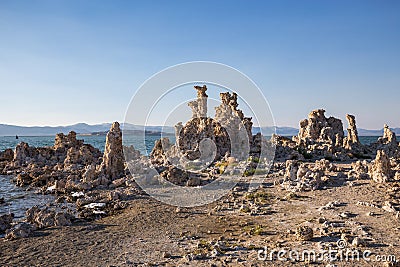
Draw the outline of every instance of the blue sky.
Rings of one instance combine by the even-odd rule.
[[[242,71],[255,81],[269,101],[277,125],[298,127],[298,122],[307,116],[310,110],[317,108],[326,108],[327,114],[345,119],[345,113],[356,114],[358,126],[365,128],[381,128],[385,122],[393,127],[400,126],[398,103],[400,95],[400,1],[5,1],[0,3],[0,123],[23,125],[61,125],[85,122],[90,124],[122,120],[132,95],[145,80],[158,71],[175,64],[198,60],[221,62]],[[193,97],[193,92],[188,92],[188,99]]]

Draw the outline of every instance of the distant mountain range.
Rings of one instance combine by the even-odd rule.
[[[100,134],[104,134],[110,129],[111,123],[106,123],[91,125],[84,123],[73,124],[75,125],[63,126],[33,126],[31,127],[0,124],[0,136],[13,136],[17,135],[22,136],[51,136],[60,133],[67,133],[71,131],[75,131],[79,134],[91,134],[95,133]],[[278,135],[291,136],[297,135],[298,129],[291,127],[253,127],[253,135],[261,130],[265,135],[269,135],[273,133],[275,128]],[[152,133],[157,133],[162,132],[171,134],[174,133],[174,127],[168,126],[146,126],[146,131]],[[358,129],[359,135],[362,136],[382,136],[384,129],[376,130]],[[122,124],[121,127],[129,132],[134,133],[143,130],[143,126],[128,124]],[[400,137],[400,128],[393,128],[392,130]]]
[[[101,134],[105,133],[111,128],[111,123],[106,123],[91,125],[84,123],[73,124],[75,125],[61,126],[18,126],[12,125],[0,124],[0,136],[16,136],[14,135],[23,136],[50,136],[54,135],[58,133],[64,133],[66,134],[71,131],[74,131],[79,134],[90,134],[94,133]],[[146,126],[146,132],[155,132],[174,133],[174,128],[167,126],[163,127],[161,126]],[[138,132],[143,130],[143,126],[141,126],[130,124],[122,124],[121,127],[128,131],[133,133]]]

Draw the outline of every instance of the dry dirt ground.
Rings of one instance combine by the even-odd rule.
[[[240,185],[227,196],[215,203],[201,207],[180,209],[160,203],[147,196],[141,196],[131,201],[129,207],[119,214],[88,223],[79,223],[66,227],[44,229],[36,232],[33,237],[11,241],[0,240],[0,266],[395,266],[385,262],[379,262],[379,257],[387,257],[391,260],[393,255],[400,259],[400,221],[393,212],[388,212],[381,208],[385,200],[390,200],[396,205],[399,195],[394,188],[399,185],[393,183],[383,186],[375,184],[369,180],[360,180],[350,184],[332,180],[321,190],[291,194],[274,184],[279,177],[266,177],[265,183],[256,192],[248,193],[245,184]],[[296,254],[292,252],[292,260],[277,259],[277,253],[265,261],[258,259],[259,250],[267,246],[269,254],[273,249],[299,252],[306,250],[337,249],[337,241],[342,237],[348,238],[347,249],[360,252],[360,258],[331,262],[326,258],[308,261],[307,258],[296,260]],[[295,232],[299,225],[307,225],[313,229],[314,237],[307,241],[298,241]],[[368,243],[363,247],[353,247],[350,242],[357,236],[361,237]],[[335,201],[337,205],[331,205],[331,209],[321,209],[325,204]],[[369,250],[371,254],[365,261],[361,254]],[[360,202],[376,204],[374,206],[360,205]],[[288,253],[281,258],[289,258]]]

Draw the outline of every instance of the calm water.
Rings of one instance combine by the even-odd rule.
[[[0,175],[0,198],[5,198],[5,203],[0,205],[0,215],[8,213],[14,213],[16,219],[24,217],[24,214],[27,209],[35,205],[42,207],[54,199],[54,196],[48,195],[37,194],[33,191],[27,191],[23,188],[15,186],[15,184],[10,181],[11,177],[7,176]]]
[[[0,136],[0,151],[3,151],[8,148],[14,149],[17,144],[21,142],[29,143],[29,146],[39,147],[50,146],[54,145],[55,136],[20,136],[18,140],[13,136]],[[136,135],[125,135],[123,139],[124,145],[132,145],[143,154],[146,155],[150,153],[154,145],[155,141],[159,139],[161,135],[146,135],[145,142],[143,142],[143,139]],[[104,151],[105,143],[106,136],[102,135],[103,136],[77,136],[77,139],[83,139],[85,144],[90,144],[103,152]],[[176,141],[174,135],[165,135],[166,138],[167,136],[172,142]]]
[[[359,138],[361,143],[365,145],[368,145],[377,141],[379,137],[380,136],[360,136]]]

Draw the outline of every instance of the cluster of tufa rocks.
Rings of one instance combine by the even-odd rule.
[[[71,219],[72,221],[75,217],[71,214],[64,212],[57,212],[53,210],[46,209],[41,209],[35,206],[26,211],[26,219],[28,223],[30,223],[39,229],[41,228],[45,228],[55,226],[64,226],[71,225]]]
[[[293,138],[297,144],[312,145],[320,143],[321,144],[328,144],[334,147],[342,146],[344,137],[343,126],[341,120],[333,117],[325,118],[325,110],[321,109],[311,111],[307,119],[300,121],[300,128],[298,136]]]
[[[400,148],[394,133],[385,124],[383,136],[375,143],[368,145],[363,145],[359,139],[355,116],[347,113],[347,137],[345,133],[342,121],[334,117],[325,117],[325,109],[318,109],[310,112],[307,119],[300,121],[300,129],[298,135],[291,138],[275,135],[268,141],[260,134],[252,135],[252,119],[245,117],[242,111],[238,109],[237,94],[228,92],[220,94],[221,104],[215,108],[215,114],[214,118],[207,117],[207,86],[195,86],[197,93],[197,99],[188,103],[192,111],[192,117],[185,125],[180,122],[175,126],[176,143],[172,144],[167,137],[157,141],[150,156],[151,161],[166,180],[179,185],[203,185],[202,181],[187,183],[194,173],[189,170],[198,170],[205,165],[209,166],[208,173],[217,174],[226,169],[232,163],[238,165],[247,157],[259,159],[262,148],[266,148],[266,151],[275,151],[275,162],[283,161],[284,173],[284,178],[281,183],[284,188],[291,191],[317,190],[325,182],[332,178],[326,174],[330,161],[353,162],[352,169],[347,175],[341,171],[336,177],[354,179],[366,179],[371,178],[377,182],[389,181],[395,177],[400,177],[395,171],[391,170],[390,158],[400,156]],[[252,174],[259,163],[255,164],[250,160],[251,164],[247,165],[246,172]],[[372,163],[360,160],[376,158]],[[305,164],[317,160],[316,165]],[[214,166],[214,172],[209,170]]]
[[[322,165],[327,164],[333,165],[329,161],[351,162],[351,170],[346,174],[340,171],[335,178],[339,177],[350,181],[352,180],[371,179],[378,183],[384,183],[400,179],[400,172],[397,167],[400,154],[400,148],[395,135],[386,124],[384,128],[383,136],[379,138],[377,142],[367,145],[361,144],[359,140],[355,117],[348,114],[346,116],[348,123],[347,136],[344,136],[343,125],[339,119],[333,117],[325,118],[325,110],[319,109],[311,112],[307,119],[301,121],[299,134],[291,139],[279,136],[274,136],[274,140],[276,145],[276,152],[275,161],[286,161],[284,174],[284,178],[281,182],[282,187],[292,192],[301,191],[314,190],[319,188],[326,181],[330,180],[329,175],[324,174],[327,169]],[[315,161],[315,164],[305,163]]]
[[[166,180],[179,185],[190,185],[194,186],[204,184],[204,179],[198,177],[192,172],[187,170],[199,170],[209,166],[216,166],[219,162],[223,164],[233,160],[235,162],[242,161],[246,161],[249,156],[253,156],[259,158],[263,146],[274,146],[266,140],[261,134],[252,135],[252,118],[244,116],[242,110],[238,109],[238,97],[236,93],[225,92],[220,94],[221,104],[215,108],[215,114],[214,118],[207,117],[207,86],[194,86],[197,93],[197,99],[188,103],[188,105],[192,110],[192,118],[183,125],[181,121],[175,125],[175,132],[176,140],[175,145],[171,143],[168,138],[163,138],[157,141],[151,153],[150,159],[152,163]],[[207,181],[213,173],[212,167],[208,175],[204,175]],[[216,167],[216,174],[222,168]],[[179,168],[186,171],[178,171]]]
[[[46,209],[41,209],[35,206],[26,211],[26,219],[17,223],[13,224],[14,215],[12,213],[0,216],[0,234],[5,234],[5,239],[10,240],[28,237],[32,235],[33,231],[38,229],[56,226],[64,226],[71,225],[71,221],[76,218],[71,214],[66,212],[57,212],[53,210]]]
[[[18,186],[42,187],[50,191],[63,192],[70,192],[76,190],[86,190],[100,186],[108,186],[113,180],[121,178],[125,175],[124,157],[122,146],[122,134],[118,123],[114,122],[111,128],[107,135],[105,149],[104,153],[90,145],[76,138],[76,133],[72,131],[67,135],[61,133],[56,135],[53,147],[31,147],[26,143],[22,142],[16,146],[15,151],[12,153],[8,150],[2,153],[3,157],[1,173],[9,175],[16,174],[16,182]]]
[[[348,123],[347,136],[345,136],[342,122],[339,118],[325,116],[325,110],[321,109],[317,109],[310,112],[307,119],[300,121],[300,127],[298,135],[293,137],[292,140],[280,136],[274,137],[276,148],[275,160],[283,160],[292,159],[305,160],[327,158],[332,160],[343,161],[371,158],[376,156],[378,150],[382,150],[390,157],[394,157],[398,158],[400,155],[400,148],[395,135],[386,124],[384,128],[383,136],[375,143],[364,145],[359,141],[358,133],[355,116],[347,113],[346,118]]]
[[[136,184],[125,170],[124,149],[132,157],[140,158],[140,153],[132,147],[123,148],[122,141],[122,133],[118,122],[114,122],[107,134],[104,153],[92,146],[76,138],[76,133],[72,131],[67,135],[61,133],[56,135],[54,145],[50,147],[32,147],[23,142],[17,145],[14,151],[8,149],[0,154],[0,174],[16,176],[15,181],[18,186],[28,186],[28,189],[35,187],[40,189],[44,193],[53,193],[58,195],[56,202],[63,206],[66,201],[75,204],[79,214],[74,214],[35,207],[28,210],[26,214],[26,222],[11,225],[12,219],[11,215],[0,216],[0,232],[6,233],[6,238],[11,239],[28,236],[35,229],[54,226],[63,226],[71,224],[76,215],[85,219],[92,219],[101,215],[126,207],[123,202],[131,196],[140,193]],[[94,209],[91,204],[97,201],[101,201],[101,210],[97,205]]]
[[[252,125],[251,118],[244,117],[243,112],[238,108],[237,98],[237,94],[228,92],[220,94],[221,104],[215,108],[215,117],[211,118],[207,117],[207,96],[206,92],[207,88],[205,85],[201,87],[195,86],[197,93],[197,100],[187,103],[192,109],[192,118],[183,126],[181,122],[176,125],[177,147],[184,157],[186,157],[191,161],[201,158],[202,154],[200,141],[206,138],[210,139],[215,145],[216,153],[212,161],[222,159],[220,158],[231,156],[232,151],[236,152],[235,156],[239,156],[248,147],[252,141],[252,132],[251,134]]]
[[[343,124],[340,119],[333,117],[325,118],[325,110],[321,109],[310,111],[307,119],[300,121],[300,128],[298,136],[293,137],[293,141],[297,144],[297,149],[303,151],[311,157],[327,157],[340,160],[348,160],[354,155],[362,155],[369,152],[368,148],[362,145],[359,140],[356,124],[355,116],[349,114],[345,115],[348,122],[347,137],[344,136]]]

